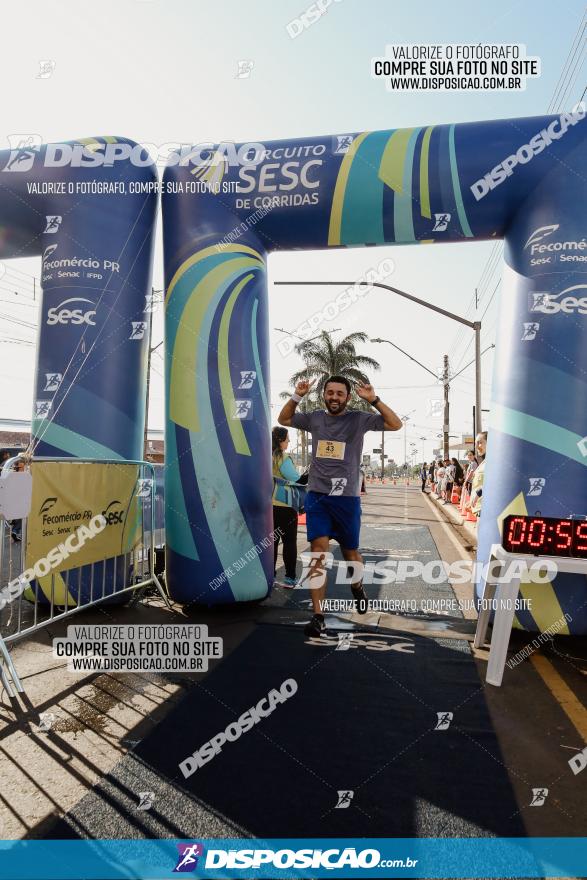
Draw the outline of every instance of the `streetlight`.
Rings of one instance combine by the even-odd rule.
[[[274,283],[278,285],[308,285],[327,286],[338,285],[351,287],[356,285],[380,288],[394,293],[433,311],[434,311],[473,329],[475,336],[476,393],[476,434],[482,430],[481,417],[481,351],[480,344],[481,322],[477,321],[472,322],[467,319],[434,305],[394,287],[379,282],[333,281],[287,281]]]
[[[474,362],[472,361],[452,376],[450,375],[448,355],[444,355],[443,362],[443,368],[441,378],[444,390],[444,402],[443,425],[444,432],[443,451],[445,458],[448,454],[449,432],[449,419],[450,405],[449,401],[450,381],[458,376]],[[369,341],[376,343],[385,343],[389,344],[432,375],[438,380],[439,374],[430,369],[390,340],[378,338],[373,338]],[[481,355],[494,346],[490,345],[481,352]]]
[[[425,459],[424,442],[425,442],[427,438],[423,436],[419,438],[422,442],[422,462],[423,464]]]
[[[404,428],[404,468],[407,464],[407,434],[406,425],[410,418],[411,414],[417,411],[414,409],[407,414],[400,416],[400,420],[403,422]]]

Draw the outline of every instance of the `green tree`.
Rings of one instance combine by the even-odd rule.
[[[300,379],[317,380],[316,384],[310,395],[314,404],[309,409],[321,408],[325,380],[331,375],[341,375],[347,378],[352,384],[369,381],[366,370],[376,371],[380,369],[380,363],[371,357],[357,354],[356,345],[367,342],[369,338],[365,332],[354,332],[344,337],[339,341],[333,340],[327,331],[322,331],[318,338],[299,343],[295,350],[303,358],[305,365],[304,369],[297,372],[289,379],[293,388]],[[369,405],[355,394],[353,389],[351,403],[352,408],[369,409]]]
[[[376,371],[380,369],[379,362],[370,357],[357,353],[356,345],[368,342],[368,334],[361,332],[354,332],[337,341],[332,339],[328,331],[322,331],[317,338],[299,343],[294,350],[303,358],[305,366],[290,377],[289,383],[292,388],[302,379],[317,380],[313,389],[301,403],[300,411],[309,412],[323,407],[323,392],[326,379],[331,375],[341,375],[348,379],[352,386],[350,405],[353,409],[371,410],[369,404],[354,393],[354,384],[358,382],[370,382],[366,370]],[[307,460],[307,444],[305,432],[302,432],[302,457],[304,464]],[[281,397],[286,398],[290,397],[290,392],[282,392]]]

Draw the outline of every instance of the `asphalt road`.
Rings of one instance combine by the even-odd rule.
[[[152,704],[135,719],[127,710],[137,705],[133,694],[146,691],[131,675],[102,675],[71,682],[60,666],[30,667],[28,706],[9,706],[5,697],[0,720],[11,748],[0,755],[0,763],[10,761],[11,795],[0,800],[0,819],[13,837],[72,837],[341,836],[582,836],[587,806],[584,779],[567,762],[585,746],[587,729],[584,725],[587,659],[584,640],[558,638],[506,673],[501,689],[485,685],[486,651],[473,652],[474,612],[470,611],[471,586],[452,587],[446,578],[428,585],[420,575],[400,583],[367,584],[367,594],[388,607],[361,617],[345,611],[328,614],[326,636],[308,643],[302,629],[309,615],[309,592],[276,590],[262,605],[169,612],[160,603],[87,614],[88,621],[107,613],[109,622],[161,621],[208,622],[211,634],[225,638],[225,657],[203,675],[146,677]],[[361,544],[366,561],[427,562],[470,558],[466,539],[415,486],[370,486],[364,499]],[[179,763],[288,677],[297,681],[297,694],[186,779]],[[68,722],[31,737],[31,721],[40,707],[62,716],[65,696],[78,698],[81,719]],[[329,598],[349,598],[348,585],[334,582],[340,569],[336,561],[329,574]],[[28,754],[27,798],[18,798],[21,757]],[[41,657],[49,650],[49,638],[63,633],[57,626],[35,643]],[[97,764],[85,775],[62,758],[73,753],[76,761]],[[532,640],[528,634],[513,633],[511,654]],[[430,598],[443,601],[447,614],[422,610]],[[20,669],[32,643],[25,643],[14,651]],[[98,687],[109,699],[89,699],[83,689]],[[341,790],[353,792],[346,807],[338,805]],[[150,807],[139,806],[144,792],[152,794]],[[104,760],[96,760],[96,742],[104,749]],[[300,528],[299,551],[307,546]],[[52,772],[53,762],[60,761],[60,773]],[[30,773],[31,763],[45,772]]]

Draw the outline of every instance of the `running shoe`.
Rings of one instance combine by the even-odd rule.
[[[305,636],[309,638],[314,637],[319,637],[326,629],[323,615],[318,614],[314,614],[310,621],[305,625],[304,630]]]
[[[368,598],[365,592],[362,584],[357,587],[351,587],[351,591],[354,599],[357,613],[362,615],[366,613],[368,609]]]
[[[295,577],[293,578],[285,576],[283,580],[282,584],[284,588],[290,589],[294,589],[298,585],[298,581]]]

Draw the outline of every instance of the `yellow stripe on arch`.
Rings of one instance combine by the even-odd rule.
[[[165,298],[167,302],[173,291],[176,285],[186,271],[194,265],[210,256],[219,254],[218,245],[212,245],[201,250],[191,256],[183,262],[174,274],[168,286]],[[263,259],[260,253],[248,246],[231,244],[222,247],[222,254],[241,253],[239,254],[247,253],[257,258],[260,264],[263,264]]]
[[[520,592],[524,600],[528,602],[531,614],[540,631],[544,631],[557,621],[566,620],[553,586],[551,582],[536,584],[529,582],[520,582]],[[500,536],[503,532],[503,520],[510,515],[527,515],[527,508],[523,492],[520,492],[501,513],[497,519]],[[570,634],[566,621],[559,633]],[[515,628],[522,628],[516,616],[514,623]]]
[[[354,139],[349,149],[343,159],[338,174],[335,186],[332,202],[328,238],[328,245],[333,246],[341,244],[342,215],[347,184],[353,160],[357,153],[359,146],[371,132],[365,132]]]
[[[201,339],[201,328],[211,301],[221,285],[236,272],[259,267],[259,260],[251,257],[235,257],[210,270],[195,287],[182,313],[172,354],[169,400],[169,416],[174,423],[195,432],[200,430],[196,390],[197,376],[196,366],[199,347],[208,341]],[[170,286],[171,293],[176,279],[174,275],[174,280]]]
[[[218,345],[218,356],[219,378],[223,403],[228,426],[230,431],[234,447],[237,453],[250,456],[251,452],[243,429],[241,420],[233,418],[234,395],[230,372],[228,350],[228,346],[230,322],[235,303],[239,295],[248,282],[254,277],[253,273],[249,273],[240,281],[231,294],[224,310],[220,323]]]
[[[432,130],[434,126],[430,126],[426,130],[423,137],[420,159],[420,205],[421,215],[427,219],[431,219],[431,213],[429,183],[429,149]]]
[[[417,129],[411,128],[397,130],[392,134],[387,143],[381,159],[378,176],[382,181],[396,193],[400,195],[403,193],[405,163],[408,146],[413,133]]]

